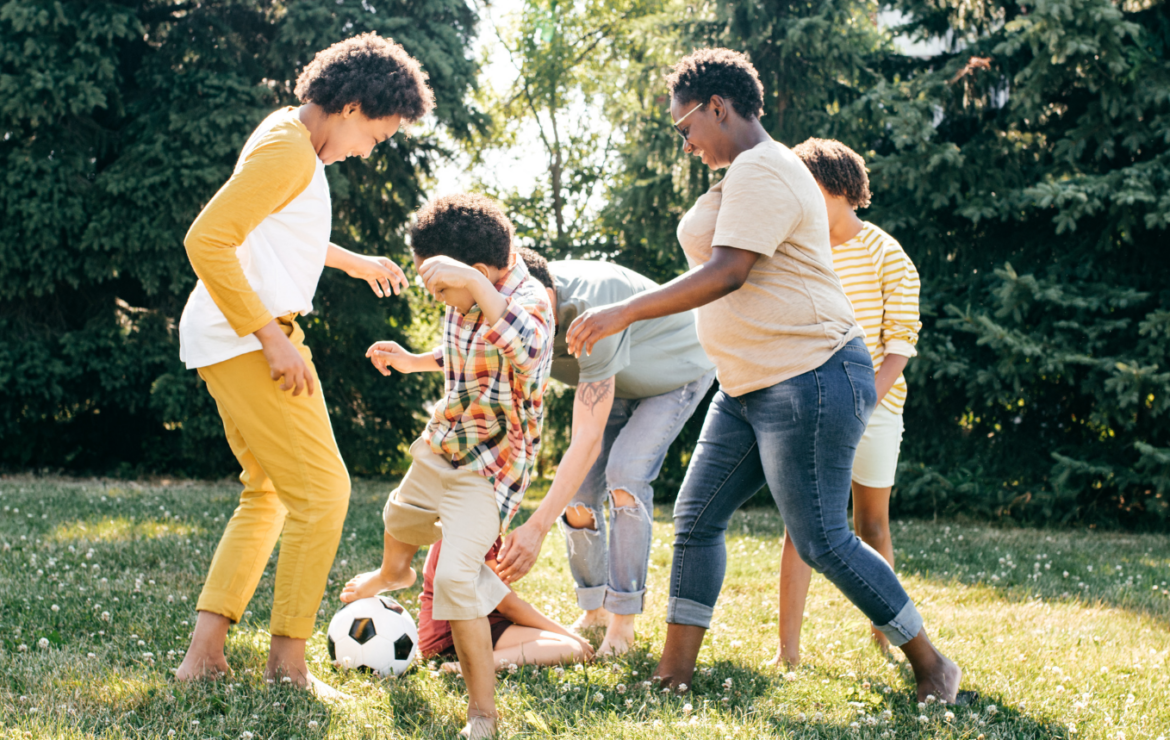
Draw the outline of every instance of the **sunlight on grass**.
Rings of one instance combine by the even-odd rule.
[[[147,521],[133,521],[124,517],[86,523],[74,521],[61,524],[47,537],[47,541],[65,544],[76,542],[111,542],[156,539],[164,537],[189,537],[203,533],[201,528],[173,522],[153,520]]]
[[[933,639],[965,669],[964,686],[982,694],[971,708],[918,707],[905,663],[886,660],[871,647],[864,617],[821,577],[814,577],[802,634],[803,665],[791,670],[765,668],[776,647],[776,585],[783,525],[775,511],[754,508],[737,514],[728,533],[729,565],[726,582],[690,693],[680,696],[648,686],[661,647],[673,534],[666,507],[657,508],[647,601],[634,650],[620,660],[564,669],[523,668],[501,674],[497,688],[504,736],[653,740],[664,738],[1098,738],[1157,738],[1170,728],[1170,588],[1170,538],[1163,536],[996,528],[972,522],[900,522],[894,528],[898,572],[924,614]],[[194,605],[217,539],[235,503],[234,485],[123,487],[119,497],[89,482],[0,480],[0,603],[0,738],[278,738],[398,738],[418,740],[453,738],[463,722],[463,682],[426,664],[396,680],[335,671],[328,662],[323,634],[344,580],[379,563],[385,482],[358,483],[309,652],[310,670],[354,699],[333,708],[302,692],[264,682],[275,558],[271,560],[248,611],[227,641],[234,677],[209,684],[177,685],[169,675],[182,659],[195,618]],[[518,592],[555,619],[569,624],[578,614],[563,541],[554,531]],[[418,585],[399,594],[402,604],[417,614]]]

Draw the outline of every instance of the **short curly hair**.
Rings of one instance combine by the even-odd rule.
[[[402,46],[373,32],[368,32],[337,43],[319,52],[303,70],[297,80],[295,93],[300,102],[317,104],[328,114],[340,113],[348,104],[357,103],[363,115],[374,120],[399,114],[406,123],[419,120],[434,108],[434,95],[427,82],[428,76],[421,68],[419,62],[408,54]]]
[[[725,48],[710,48],[695,51],[677,62],[666,80],[672,95],[681,103],[697,102],[706,103],[714,95],[718,95],[730,101],[734,109],[744,118],[759,118],[763,112],[763,88],[756,70],[744,54]]]
[[[811,138],[792,149],[794,153],[802,160],[819,184],[833,196],[844,197],[853,208],[867,208],[872,200],[866,167],[864,159],[849,147],[839,141]]]
[[[547,289],[556,290],[555,282],[550,270],[548,262],[544,257],[532,249],[526,247],[522,247],[517,250],[519,256],[525,263],[530,274]]]
[[[481,195],[464,193],[445,196],[432,201],[418,211],[410,229],[411,248],[415,256],[422,259],[440,255],[447,256],[469,265],[481,264],[502,269],[510,267],[514,227],[496,201]]]

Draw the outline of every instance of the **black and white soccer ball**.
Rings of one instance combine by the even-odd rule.
[[[372,671],[381,676],[401,675],[411,666],[417,653],[418,635],[414,619],[397,601],[388,596],[378,596],[355,601],[343,607],[331,619],[327,634],[328,653],[335,667],[342,669],[359,669]]]

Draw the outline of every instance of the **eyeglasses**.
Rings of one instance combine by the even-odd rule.
[[[689,142],[689,127],[686,133],[679,126],[682,122],[697,110],[703,107],[706,103],[699,103],[693,108],[679,119],[673,122],[673,128],[682,138],[685,143]]]

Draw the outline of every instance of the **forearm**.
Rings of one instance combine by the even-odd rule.
[[[640,293],[625,302],[627,322],[632,323],[680,313],[708,304],[733,292],[740,287],[740,283],[731,276],[711,268],[709,263],[695,268],[654,290]]]
[[[359,255],[331,242],[328,246],[325,263],[325,266],[332,268],[341,270],[348,273],[362,257]]]
[[[469,290],[482,312],[485,320],[489,324],[495,324],[503,317],[508,307],[508,299],[503,296],[487,278],[481,276],[469,285]]]
[[[579,489],[589,471],[600,454],[600,436],[575,436],[557,468],[554,480],[547,494],[529,520],[539,527],[543,533],[547,534],[559,516],[563,513],[569,502]]]
[[[884,357],[882,364],[875,377],[875,385],[879,403],[888,394],[907,365],[909,358],[905,356],[896,354],[889,354]]]

